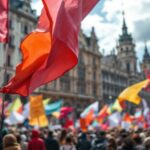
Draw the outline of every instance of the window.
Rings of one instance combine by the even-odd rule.
[[[24,33],[27,34],[28,34],[28,26],[26,24],[24,27]]]
[[[96,91],[97,87],[96,89],[96,83],[93,83],[93,96],[96,96],[97,94],[97,89]]]
[[[129,74],[130,70],[130,65],[129,61],[126,65],[127,71]]]
[[[12,35],[10,35],[9,38],[9,47],[11,48],[15,48],[15,37]]]
[[[67,73],[62,77],[60,79],[60,83],[62,91],[66,92],[70,91],[70,80],[69,73]]]
[[[28,25],[23,22],[21,24],[21,32],[25,34],[28,34]]]
[[[10,21],[9,19],[9,25],[10,29],[12,29],[13,31],[14,27],[14,22],[12,18]]]
[[[85,73],[86,69],[84,63],[84,61],[82,56],[80,53],[79,57],[79,61],[77,70],[78,72],[78,80],[77,85],[78,89],[78,93],[83,94],[85,94],[85,90],[86,86],[85,88],[86,84],[85,81],[86,75],[86,71]]]
[[[7,64],[6,65],[10,67],[11,65],[11,56],[9,55],[7,55]]]

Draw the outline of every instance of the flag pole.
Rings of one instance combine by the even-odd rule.
[[[2,104],[1,117],[0,132],[0,136],[2,139],[2,133],[4,122],[5,116],[4,112],[5,106],[5,100],[6,94],[4,93],[2,93]],[[5,49],[6,51],[4,63],[4,80],[3,85],[5,85],[7,81],[7,62],[8,48],[8,44],[4,44]]]
[[[4,63],[4,73],[3,76],[4,74],[4,79],[3,84],[4,86],[7,82],[7,68],[8,64],[7,63],[8,49],[9,35],[9,0],[7,2],[7,11],[8,15],[7,22],[7,30],[8,28],[6,43],[4,45],[5,52]],[[5,114],[4,115],[5,104],[5,100],[6,94],[4,93],[2,93],[2,106],[1,115],[0,130],[0,139],[1,141],[3,137],[2,136],[2,132],[4,124]]]

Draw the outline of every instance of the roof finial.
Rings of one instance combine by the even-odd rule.
[[[128,33],[126,24],[125,17],[125,12],[124,11],[122,12],[123,18],[123,27],[122,28],[123,34],[127,34]]]

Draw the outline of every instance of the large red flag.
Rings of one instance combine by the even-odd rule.
[[[96,4],[100,0],[43,0],[44,8],[41,14],[36,31],[32,33],[28,36],[25,39],[21,44],[21,48],[23,56],[23,60],[21,64],[16,68],[16,74],[9,82],[1,91],[5,93],[17,93],[21,95],[26,96],[30,94],[34,89],[57,78],[76,65],[78,61],[78,34],[80,30],[80,25],[82,20],[88,13]]]
[[[8,0],[0,0],[0,42],[7,42],[8,40]]]

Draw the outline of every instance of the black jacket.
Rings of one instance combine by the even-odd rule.
[[[59,145],[58,141],[51,137],[48,137],[45,141],[46,150],[59,150]]]

